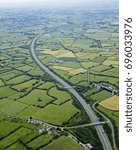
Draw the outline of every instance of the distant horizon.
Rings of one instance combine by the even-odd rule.
[[[22,1],[18,0],[0,0],[0,8],[18,8],[29,7],[27,8],[36,7],[44,7],[48,8],[53,7],[63,7],[84,6],[104,5],[106,5],[104,4],[109,5],[107,4],[115,6],[118,5],[118,0],[102,0],[104,1],[98,0],[66,0],[68,1],[60,0],[20,0]]]

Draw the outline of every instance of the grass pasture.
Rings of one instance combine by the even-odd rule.
[[[46,94],[47,91],[38,89],[34,89],[34,90],[29,93],[29,94],[24,97],[20,99],[19,98],[19,102],[25,103],[28,104],[37,106],[41,106],[44,107],[47,103],[53,99],[53,98]]]
[[[80,64],[77,62],[66,61],[66,62],[61,63],[60,66],[72,68],[78,69],[76,68],[81,68]]]
[[[48,134],[43,134],[45,135],[42,135],[31,141],[32,142],[27,143],[27,146],[31,147],[33,149],[38,149],[38,147],[39,147],[46,144],[50,142],[51,139],[52,141],[52,136]]]
[[[62,136],[60,137],[56,140],[54,141],[50,144],[40,150],[65,150],[63,149],[68,150],[82,150],[82,147],[77,143],[78,142],[73,139],[67,136]]]
[[[32,78],[26,75],[21,75],[19,76],[14,78],[10,80],[6,81],[6,83],[10,85],[11,84],[18,84],[31,79]]]
[[[0,78],[1,76],[1,79],[6,80],[10,80],[10,79],[15,77],[17,74],[17,72],[9,71],[9,72],[1,74]],[[19,72],[18,71],[18,73],[19,73]]]
[[[100,64],[96,62],[82,62],[83,67],[86,69],[91,68],[98,65]]]
[[[0,87],[4,85],[3,81],[0,79]]]
[[[100,101],[108,98],[111,97],[111,93],[105,90],[103,90],[99,92],[90,96],[91,98],[92,99],[98,101]]]
[[[22,111],[26,108],[28,107],[28,105],[21,103],[17,101],[7,100],[9,99],[5,99],[1,101],[0,104],[0,111],[6,114],[14,116],[18,114],[18,113]]]
[[[43,76],[44,74],[44,72],[38,68],[35,68],[31,70],[28,72],[31,76]]]
[[[39,89],[46,89],[46,90],[56,85],[52,82],[48,82],[50,81],[47,82],[42,84],[43,85],[38,86]]]
[[[19,67],[18,69],[24,71],[28,71],[32,69],[32,67],[28,65],[24,65],[26,66]]]
[[[31,130],[23,127],[19,128],[18,130],[11,134],[7,137],[2,140],[1,141],[0,148],[1,150],[13,143],[17,141],[18,139],[19,138],[26,135],[31,132]]]
[[[0,128],[2,132],[0,132],[0,139],[6,136],[11,133],[19,127],[19,125],[15,123],[11,122],[9,126],[9,122],[7,121],[3,121],[1,122],[0,123]]]
[[[16,93],[16,91],[7,86],[3,86],[5,87],[0,87],[0,96],[3,97],[7,97]]]
[[[90,69],[90,71],[103,72],[105,70],[107,70],[111,68],[109,66],[99,65],[97,66],[96,66]]]
[[[23,144],[22,144],[18,142],[15,143],[10,146],[11,147],[6,148],[6,150],[24,150],[24,148]]]
[[[71,99],[71,96],[65,91],[58,90],[56,87],[54,87],[49,90],[49,95],[56,97],[56,101],[54,103],[59,105],[60,104],[65,102],[66,101]]]
[[[19,90],[25,89],[31,87],[35,84],[37,80],[32,79],[32,80],[27,81],[23,83],[13,86],[11,87],[16,89]]]
[[[66,122],[74,115],[78,112],[79,112],[79,110],[73,106],[71,102],[69,101],[65,103],[64,104],[59,106],[60,105],[56,105],[50,104],[44,108],[40,110],[32,115],[33,118],[37,118],[41,120],[45,121],[49,123],[57,125],[61,125]]]
[[[30,118],[31,115],[32,117],[32,115],[40,110],[41,109],[35,106],[30,106],[28,107],[16,115],[17,117],[26,118]]]

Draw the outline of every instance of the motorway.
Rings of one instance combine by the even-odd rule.
[[[44,35],[42,34],[38,35],[38,36],[34,38],[30,46],[30,52],[31,56],[36,64],[46,73],[59,83],[65,87],[69,87],[67,89],[80,103],[85,110],[89,117],[92,121],[94,123],[98,123],[98,119],[94,112],[93,111],[91,107],[89,107],[85,100],[85,99],[82,98],[76,90],[65,81],[58,76],[54,73],[39,60],[35,53],[35,46],[36,42],[40,36]],[[108,138],[104,131],[103,127],[101,126],[103,125],[98,125],[96,126],[95,127],[97,132],[103,146],[103,149],[106,150],[113,150],[110,143]]]

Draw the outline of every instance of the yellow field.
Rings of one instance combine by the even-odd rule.
[[[58,53],[56,57],[58,58],[63,57],[70,57],[75,58],[74,54],[72,52],[68,51],[67,51],[63,53],[58,55]]]
[[[115,65],[119,65],[119,61],[109,60],[107,60],[103,62],[103,65],[112,65],[110,64]]]
[[[108,109],[113,110],[119,110],[119,96],[115,96],[117,95],[113,96],[112,97],[101,102],[100,101],[100,105]]]
[[[102,47],[112,47],[114,45],[111,43],[102,43]]]
[[[54,69],[57,69],[67,71],[73,70],[73,68],[60,66],[53,66]]]
[[[83,67],[85,67],[87,69],[97,65],[100,63],[92,62],[84,62],[82,63]]]
[[[118,56],[112,56],[108,58],[107,59],[107,60],[111,60],[116,61],[118,60]]]
[[[49,54],[54,56],[62,54],[63,53],[67,51],[63,50],[56,50],[54,51],[50,49],[42,49],[43,53]]]
[[[53,66],[54,69],[60,69],[58,70],[68,71],[68,73],[74,75],[79,73],[83,73],[87,71],[83,68],[80,68],[76,69],[68,67],[58,66]]]
[[[63,50],[59,50],[53,51],[50,49],[42,49],[42,53],[49,54],[58,58],[63,57],[71,57],[75,58],[74,54],[70,51]]]
[[[76,53],[76,55],[78,58],[82,58],[83,60],[83,58],[87,59],[90,58],[88,59],[93,59],[97,56],[99,56],[99,54],[93,53],[88,53],[78,52],[80,53]]]
[[[69,70],[69,72],[68,70],[69,74],[73,74],[73,75],[86,72],[88,70],[86,70],[82,68],[78,68],[78,69]]]

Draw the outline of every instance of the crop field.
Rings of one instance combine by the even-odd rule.
[[[83,68],[79,68],[77,69],[65,67],[57,66],[53,66],[54,70],[55,69],[66,71],[70,74],[75,75],[77,74],[86,72],[87,71]]]
[[[57,58],[66,57],[71,58],[75,58],[74,54],[70,51],[66,52],[65,50],[65,52],[56,56]]]
[[[117,96],[112,96],[112,97],[101,102],[100,103],[101,106],[111,110],[119,110],[119,97]]]
[[[77,58],[82,60],[87,59],[91,60],[99,56],[99,54],[93,53],[89,54],[91,53],[87,53],[79,52],[80,53],[76,53],[76,56],[79,57]]]
[[[77,74],[86,72],[88,70],[86,70],[82,68],[77,68],[79,69],[69,70],[69,74],[76,75]]]
[[[65,54],[65,50],[61,49],[62,50],[53,50],[49,49],[46,49],[42,50],[44,53],[49,54],[53,56],[58,56],[63,54],[64,55]]]
[[[103,65],[111,65],[115,66],[115,67],[119,65],[119,61],[113,60],[105,60],[103,63]]]
[[[53,66],[53,69],[57,69],[62,70],[69,72],[71,70],[73,70],[73,68],[66,67],[58,66]]]

